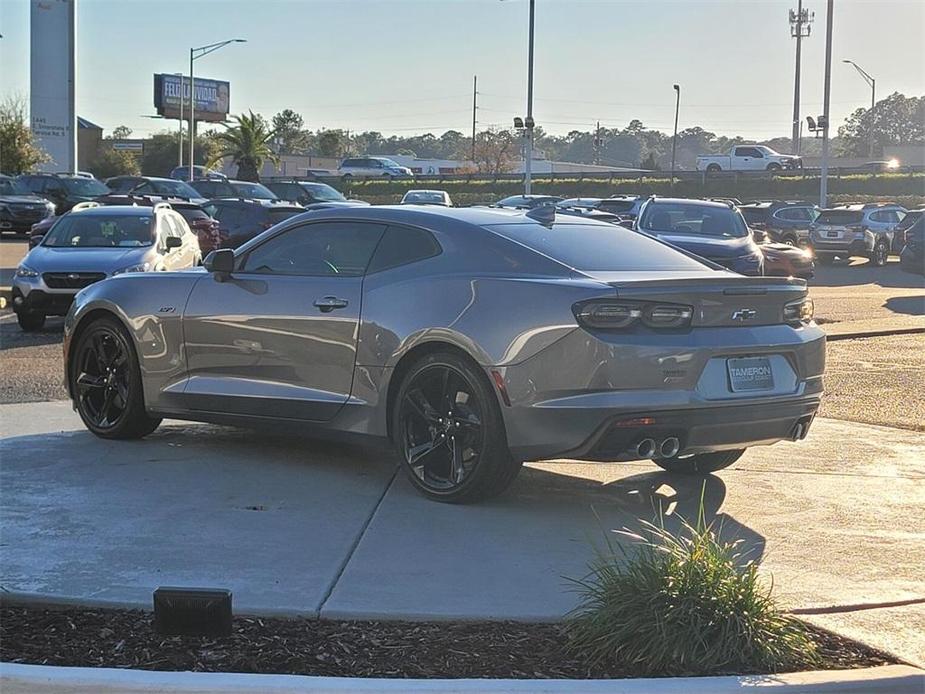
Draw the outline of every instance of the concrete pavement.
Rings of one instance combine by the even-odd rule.
[[[529,465],[506,496],[478,506],[446,506],[422,499],[395,470],[395,458],[379,451],[301,439],[283,439],[231,428],[171,423],[141,442],[104,442],[85,432],[67,402],[0,405],[0,475],[2,536],[0,582],[4,592],[41,594],[47,598],[150,607],[151,593],[158,585],[221,586],[234,590],[236,611],[364,618],[558,619],[576,603],[565,577],[580,577],[606,535],[654,518],[660,508],[668,525],[696,516],[702,490],[707,516],[763,560],[782,605],[805,613],[805,618],[893,652],[913,663],[925,664],[925,518],[925,434],[819,418],[806,442],[753,449],[729,470],[702,481],[673,477],[648,464],[582,464],[564,461]]]

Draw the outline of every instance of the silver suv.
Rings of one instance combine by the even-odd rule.
[[[337,171],[345,181],[353,177],[379,177],[388,179],[397,178],[414,178],[411,170],[386,157],[362,157],[344,159]]]
[[[893,244],[894,230],[906,214],[906,210],[899,205],[886,203],[844,205],[822,210],[820,214],[810,227],[809,240],[819,263],[831,263],[835,257],[846,259],[853,255],[867,257],[877,266],[885,265]]]

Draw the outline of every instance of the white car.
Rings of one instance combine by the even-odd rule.
[[[338,170],[339,175],[345,180],[355,177],[377,177],[389,179],[396,178],[414,178],[411,170],[386,157],[361,157],[344,159]]]
[[[448,193],[442,190],[429,190],[420,189],[416,190],[410,190],[405,193],[400,204],[405,205],[411,204],[418,205],[434,205],[448,207],[453,207],[452,201]]]
[[[717,173],[721,171],[772,171],[784,169],[797,169],[802,168],[802,158],[787,154],[781,154],[764,145],[740,145],[731,148],[728,154],[722,155],[702,155],[697,157],[696,170],[711,173]]]

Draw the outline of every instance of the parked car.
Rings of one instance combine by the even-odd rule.
[[[810,230],[810,244],[819,263],[830,263],[837,257],[844,259],[854,256],[868,257],[876,266],[885,266],[893,244],[894,231],[907,212],[903,207],[890,203],[872,203],[844,205],[822,210]]]
[[[634,195],[616,195],[609,198],[601,199],[596,207],[601,210],[615,214],[625,218],[635,219],[638,215],[640,208],[647,198],[642,196]]]
[[[65,315],[78,291],[105,278],[122,274],[188,268],[200,263],[201,253],[196,237],[190,230],[185,220],[166,203],[159,203],[152,207],[136,206],[105,206],[97,204],[62,215],[44,236],[39,244],[32,248],[15,271],[12,287],[12,304],[20,326],[25,331],[39,330],[44,324],[47,315]]]
[[[194,188],[185,182],[169,178],[164,178],[137,176],[118,176],[106,179],[105,184],[113,193],[131,193],[139,195],[147,195],[160,196],[166,198],[183,198],[195,203],[203,203],[207,200]]]
[[[413,178],[413,172],[409,169],[386,157],[377,156],[373,157],[365,157],[344,159],[338,169],[338,174],[345,180],[355,177],[379,177],[388,179],[397,178]]]
[[[259,183],[236,180],[195,180],[188,184],[200,193],[206,199],[231,198],[241,198],[267,200],[278,200],[277,196],[271,190]]]
[[[78,175],[60,174],[36,173],[23,175],[18,178],[30,191],[48,200],[54,204],[56,214],[60,215],[68,211],[77,203],[92,200],[111,191],[103,183],[97,180]]]
[[[267,181],[266,185],[279,199],[297,203],[307,208],[315,208],[319,205],[326,207],[341,205],[369,205],[364,201],[351,199],[347,199],[344,195],[328,184],[318,182],[295,179]]]
[[[447,207],[452,207],[453,203],[448,193],[442,190],[429,190],[422,189],[418,190],[410,190],[405,193],[400,204],[407,205],[435,205]]]
[[[759,244],[759,248],[764,256],[764,275],[769,276],[795,277],[809,280],[814,276],[815,266],[812,252],[807,249],[794,246],[789,244],[772,242]]]
[[[894,235],[892,249],[895,253],[900,253],[905,244],[905,236],[907,232],[923,214],[924,210],[922,209],[908,210],[906,214],[894,229]]]
[[[515,195],[504,198],[495,203],[494,206],[499,207],[503,207],[527,209],[542,205],[555,205],[560,203],[565,199],[559,196],[543,195],[534,194],[530,195]]]
[[[901,269],[905,271],[925,275],[925,217],[919,213],[912,225],[905,230],[905,244],[900,257]]]
[[[6,175],[0,175],[0,233],[10,232],[20,234],[29,232],[33,225],[55,214],[55,207],[53,203],[33,193],[22,181]]]
[[[591,209],[596,207],[601,202],[602,198],[587,198],[578,197],[574,198],[566,198],[557,203],[558,208],[580,208]]]
[[[175,211],[185,219],[192,232],[196,234],[201,252],[202,258],[216,248],[222,247],[225,239],[221,231],[217,220],[213,219],[201,205],[190,201],[185,198],[174,198],[161,196],[130,194],[111,194],[97,198],[96,202],[105,205],[130,205],[153,206],[160,202],[167,202],[171,207]]]
[[[653,197],[645,202],[636,221],[636,228],[641,231],[742,275],[759,276],[764,273],[764,257],[740,213],[734,205],[705,200],[662,198]]]
[[[604,461],[650,459],[673,473],[705,474],[732,465],[749,446],[804,438],[821,401],[826,336],[812,321],[812,307],[803,280],[741,277],[685,253],[647,235],[544,208],[528,211],[481,208],[372,206],[321,210],[294,217],[236,249],[212,252],[202,273],[168,273],[100,282],[80,293],[65,321],[66,387],[88,430],[105,439],[134,439],[150,434],[165,416],[264,427],[269,423],[394,443],[410,482],[427,497],[450,502],[474,501],[500,493],[513,481],[523,461],[564,457]],[[93,388],[103,374],[98,364],[114,360],[126,363],[112,379],[124,397],[115,406]]]
[[[290,202],[244,199],[218,199],[207,203],[204,208],[219,224],[223,247],[228,248],[235,248],[280,222],[305,211],[301,206]]]
[[[765,230],[772,241],[793,246],[802,246],[808,244],[809,228],[819,214],[818,208],[813,204],[801,201],[788,201],[771,200],[767,201],[755,201],[737,205],[749,227]]]
[[[213,180],[227,180],[227,175],[207,167],[199,165],[193,165],[194,180],[202,179]],[[176,180],[189,181],[189,165],[178,166],[171,170],[169,177]]]
[[[726,155],[702,155],[697,157],[695,169],[709,173],[717,173],[721,171],[751,171],[762,170],[772,171],[786,169],[802,169],[802,159],[798,156],[787,154],[781,154],[764,145],[739,145],[731,148]]]

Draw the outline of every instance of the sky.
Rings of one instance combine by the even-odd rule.
[[[528,0],[77,0],[77,113],[109,130],[124,123],[140,138],[176,124],[143,117],[153,113],[153,73],[188,71],[189,48],[240,36],[248,43],[231,45],[195,62],[197,75],[231,81],[231,112],[253,110],[269,117],[286,107],[301,113],[308,129],[340,128],[406,135],[420,132],[471,131],[473,75],[478,75],[478,128],[507,126],[526,110]],[[676,83],[681,84],[680,129],[697,125],[716,133],[756,139],[790,135],[795,55],[787,17],[798,0],[536,0],[534,118],[550,133],[592,129],[598,120],[606,127],[624,127],[635,117],[651,128],[672,131]],[[870,88],[844,59],[850,57],[876,78],[878,99],[897,91],[910,95],[925,95],[925,3],[920,0],[835,0],[831,104],[832,122],[837,126],[856,108],[870,104]],[[29,95],[29,0],[0,0],[0,97]],[[804,0],[804,7],[816,13],[811,36],[803,42],[802,116],[822,113],[826,1]]]

